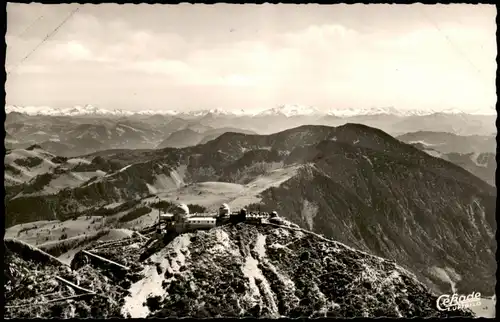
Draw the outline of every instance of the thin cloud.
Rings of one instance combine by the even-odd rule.
[[[399,29],[387,28],[381,20],[370,20],[374,27],[369,31],[346,21],[349,10],[370,10],[360,7],[342,9],[343,19],[333,22],[303,23],[295,25],[280,18],[261,18],[254,28],[233,26],[230,33],[222,21],[220,27],[215,19],[220,9],[206,11],[207,19],[203,20],[205,9],[198,7],[195,29],[176,18],[172,18],[180,27],[175,30],[169,27],[173,22],[165,22],[165,27],[156,23],[159,16],[154,10],[146,9],[151,25],[143,18],[140,22],[108,13],[101,15],[98,6],[82,14],[77,14],[57,37],[47,42],[17,71],[18,77],[10,80],[9,88],[21,87],[32,88],[40,75],[45,73],[52,86],[64,85],[71,92],[71,84],[79,79],[73,90],[80,97],[89,97],[88,101],[74,104],[97,103],[90,99],[108,103],[115,101],[113,95],[124,86],[124,75],[128,75],[126,88],[134,87],[135,100],[144,92],[143,99],[158,107],[165,106],[165,102],[178,102],[183,100],[189,92],[205,94],[189,97],[192,108],[207,105],[235,109],[263,104],[271,105],[301,102],[321,108],[331,108],[339,105],[391,105],[401,108],[416,107],[477,109],[479,105],[487,108],[496,102],[496,88],[494,82],[496,74],[496,44],[494,24],[480,25],[480,20],[470,20],[465,16],[454,22],[452,15],[444,16],[445,7],[436,8],[441,19],[434,24],[416,11],[407,16],[410,21]],[[9,65],[33,46],[37,38],[32,35],[19,40],[12,31],[7,33],[7,60]],[[7,101],[18,104],[27,97],[48,104],[58,99],[39,94],[19,96],[14,89],[7,93]],[[15,15],[21,19],[24,11],[33,17],[29,5],[22,10],[16,7]],[[290,25],[289,29],[272,27],[271,20]],[[110,92],[96,91],[94,84],[105,84]],[[372,12],[383,12],[383,6],[375,6]],[[182,17],[189,19],[189,6]],[[201,32],[201,26],[207,21],[206,32]],[[455,16],[463,13],[453,8]],[[252,16],[245,16],[245,20],[251,21]],[[270,25],[265,29],[263,21]],[[417,24],[413,19],[420,16]]]

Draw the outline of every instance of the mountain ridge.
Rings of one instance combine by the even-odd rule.
[[[411,110],[399,110],[392,107],[350,108],[340,108],[323,111],[311,106],[302,106],[294,104],[289,104],[281,105],[266,110],[256,111],[248,110],[228,111],[221,109],[204,109],[186,112],[182,112],[174,110],[148,110],[134,111],[119,109],[109,110],[96,107],[89,104],[83,106],[77,106],[65,108],[55,108],[47,106],[28,106],[6,105],[6,113],[16,112],[21,114],[36,115],[69,116],[82,116],[86,115],[105,116],[157,115],[161,115],[201,117],[206,115],[231,116],[252,116],[259,117],[275,115],[279,115],[288,117],[309,115],[347,117],[366,115],[378,115],[413,116],[419,116],[435,114],[460,114],[483,115],[494,115],[494,110],[487,112],[467,112],[453,108],[442,110],[421,110],[417,109]]]
[[[6,223],[17,224],[30,217],[25,204],[37,205],[37,219],[53,219],[54,213],[50,207],[56,207],[59,220],[96,212],[107,205],[134,199],[145,207],[157,196],[166,200],[198,204],[215,211],[221,203],[227,203],[233,208],[249,207],[255,209],[276,210],[304,228],[311,228],[328,236],[398,261],[416,273],[430,287],[442,293],[450,291],[450,283],[434,276],[445,269],[454,270],[453,281],[459,290],[478,290],[486,294],[490,292],[495,264],[492,260],[496,247],[494,236],[496,230],[495,211],[496,189],[462,168],[428,154],[391,136],[383,131],[359,124],[348,124],[340,127],[316,126],[303,126],[270,135],[258,135],[227,133],[205,144],[179,149],[170,148],[144,151],[122,150],[93,154],[77,169],[88,172],[102,170],[106,175],[89,180],[76,188],[62,190],[53,195],[33,196],[6,200]],[[140,210],[138,214],[154,212],[149,208]],[[477,276],[466,273],[473,267]],[[425,249],[427,256],[422,256],[418,249]],[[426,262],[432,270],[424,270]]]

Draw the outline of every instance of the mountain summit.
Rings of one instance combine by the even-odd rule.
[[[6,317],[32,318],[36,317],[115,318],[193,317],[198,318],[223,317],[292,317],[430,317],[473,316],[470,311],[439,312],[435,305],[437,298],[410,273],[393,262],[358,251],[284,222],[283,225],[267,224],[255,225],[243,223],[225,225],[210,230],[183,234],[168,242],[160,238],[147,243],[140,235],[116,242],[93,242],[75,256],[70,269],[53,261],[41,266],[39,261],[50,257],[31,247],[27,247],[13,241],[4,244],[10,265],[4,280],[6,284]],[[72,302],[56,301],[72,295],[73,292]],[[142,255],[153,248],[155,253],[146,258]],[[19,283],[22,275],[27,276],[27,282]]]

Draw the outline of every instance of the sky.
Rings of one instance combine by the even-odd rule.
[[[211,5],[191,4],[171,5],[61,4],[53,5],[8,3],[7,8],[6,105],[68,107],[88,104],[107,109],[144,110],[167,109],[183,111],[217,108],[227,110],[263,110],[286,104],[313,106],[321,110],[348,108],[393,107],[401,110],[420,109],[444,110],[453,108],[465,111],[490,111],[496,106],[496,9],[494,5],[389,5],[385,4],[357,5],[285,5],[221,4]],[[56,29],[75,9],[79,9],[61,27]]]

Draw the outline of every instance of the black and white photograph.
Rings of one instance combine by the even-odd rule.
[[[225,4],[98,4],[78,3],[56,4],[6,3],[4,206],[4,319],[223,318],[496,318],[496,138],[497,8],[491,4]]]

